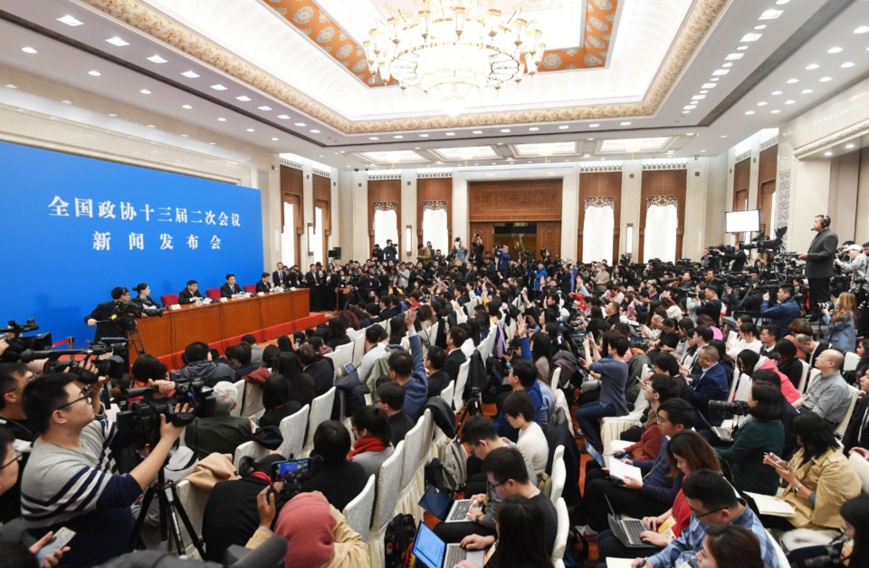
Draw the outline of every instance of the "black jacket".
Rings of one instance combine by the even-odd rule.
[[[869,408],[869,397],[863,396],[858,404],[855,408],[848,426],[843,437],[842,441],[844,448],[843,452],[847,455],[851,448],[858,447],[869,449],[869,423],[863,424],[864,417]],[[862,430],[862,439],[858,442],[861,430]]]
[[[315,389],[315,397],[325,394],[334,384],[334,365],[331,359],[323,358],[316,361],[304,369],[304,373],[310,376],[314,383]]]
[[[243,292],[242,288],[236,283],[232,287],[227,283],[226,283],[220,287],[220,294],[222,298],[230,298],[235,294]]]
[[[179,298],[179,304],[185,304],[194,303],[198,299],[203,299],[203,296],[198,290],[194,293],[190,293],[189,289],[185,288],[178,294]]]
[[[263,292],[267,293],[275,286],[270,282],[264,282],[261,280],[256,283],[256,293]]]
[[[467,360],[465,355],[458,346],[456,349],[450,352],[445,361],[442,371],[446,373],[451,381],[456,381],[458,376],[460,366]]]
[[[97,321],[94,342],[98,342],[105,337],[124,337],[126,329],[121,322],[120,318],[114,320],[110,319],[117,311],[122,302],[112,301],[99,304],[93,311],[84,318],[86,324],[89,319],[93,319]]]
[[[805,270],[806,278],[829,278],[833,276],[834,272],[834,259],[838,243],[838,236],[828,229],[818,233],[814,238],[808,250],[808,258],[806,259]]]
[[[331,505],[340,511],[361,492],[367,482],[368,477],[361,465],[351,461],[345,461],[338,465],[322,465],[320,471],[302,485],[302,492],[320,491]]]

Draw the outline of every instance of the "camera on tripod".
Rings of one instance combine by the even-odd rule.
[[[51,348],[52,342],[52,337],[50,332],[23,338],[21,334],[32,331],[36,331],[40,328],[36,323],[35,318],[30,318],[23,324],[18,323],[14,320],[9,320],[6,328],[0,329],[0,333],[14,334],[11,338],[7,338],[8,347],[3,356],[3,361],[13,362],[17,362],[20,358],[21,353],[27,350],[47,350]]]
[[[126,390],[127,399],[142,396],[141,400],[129,403],[127,409],[121,411],[117,417],[117,424],[120,431],[130,431],[143,436],[149,437],[159,432],[161,415],[165,415],[168,422],[180,427],[189,425],[197,417],[205,418],[215,416],[216,399],[211,388],[207,386],[200,379],[176,383],[174,396],[158,400],[154,396],[159,390],[155,387],[150,387]],[[184,406],[186,403],[191,411],[185,412],[175,410],[176,405]]]
[[[21,361],[26,363],[41,359],[47,359],[43,370],[44,374],[66,372],[67,370],[78,375],[78,380],[86,384],[92,384],[97,382],[99,376],[105,376],[115,380],[122,378],[126,370],[126,363],[124,357],[128,350],[126,338],[105,338],[100,342],[94,343],[89,348],[83,349],[55,350],[38,350],[26,349],[20,355]],[[89,362],[96,368],[95,373],[84,368]],[[62,356],[69,356],[69,361],[59,361]],[[111,353],[109,357],[98,359],[97,358]]]
[[[708,403],[708,409],[711,411],[715,411],[724,412],[736,416],[743,416],[748,415],[751,409],[746,401],[731,401],[733,402],[714,400],[710,400]]]

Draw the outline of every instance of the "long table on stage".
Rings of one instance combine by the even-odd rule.
[[[198,306],[192,304],[182,305],[180,309],[165,311],[163,316],[138,319],[138,330],[146,352],[159,358],[173,369],[182,366],[180,355],[188,344],[195,341],[203,341],[222,352],[226,346],[238,343],[243,335],[252,334],[261,342],[325,321],[323,314],[309,314],[309,292],[306,288],[297,290],[239,299],[235,299]],[[135,358],[135,353],[131,353],[131,363]]]

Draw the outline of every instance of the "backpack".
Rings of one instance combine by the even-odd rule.
[[[455,479],[450,472],[443,465],[438,458],[435,458],[424,467],[425,481],[427,485],[435,487],[439,492],[454,497],[461,484],[461,480]]]
[[[417,530],[415,521],[412,515],[406,514],[397,514],[389,523],[386,528],[384,540],[385,552],[385,568],[403,568],[408,560],[415,538]]]
[[[440,458],[441,463],[445,471],[455,480],[459,488],[463,488],[467,477],[467,463],[468,455],[465,449],[458,440],[452,440],[443,447]]]

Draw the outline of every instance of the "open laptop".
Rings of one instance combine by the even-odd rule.
[[[630,548],[650,547],[649,543],[644,543],[640,537],[640,533],[646,530],[641,520],[635,519],[619,519],[618,514],[615,510],[607,495],[604,495],[611,513],[608,516],[608,522],[611,530],[623,545]]]
[[[425,568],[451,568],[463,560],[467,560],[479,568],[483,567],[484,551],[471,551],[464,549],[457,543],[449,544],[444,543],[437,535],[423,523],[420,522],[412,550],[413,557]]]
[[[621,460],[612,456],[603,457],[594,447],[589,444],[585,447],[592,457],[600,466],[609,469],[609,476],[624,482],[626,477],[630,477],[634,479],[643,479],[642,472],[638,467],[626,464]]]
[[[466,516],[468,511],[471,506],[471,499],[454,500],[447,495],[439,491],[431,484],[419,502],[420,506],[440,520],[444,522],[452,522],[467,521]]]

